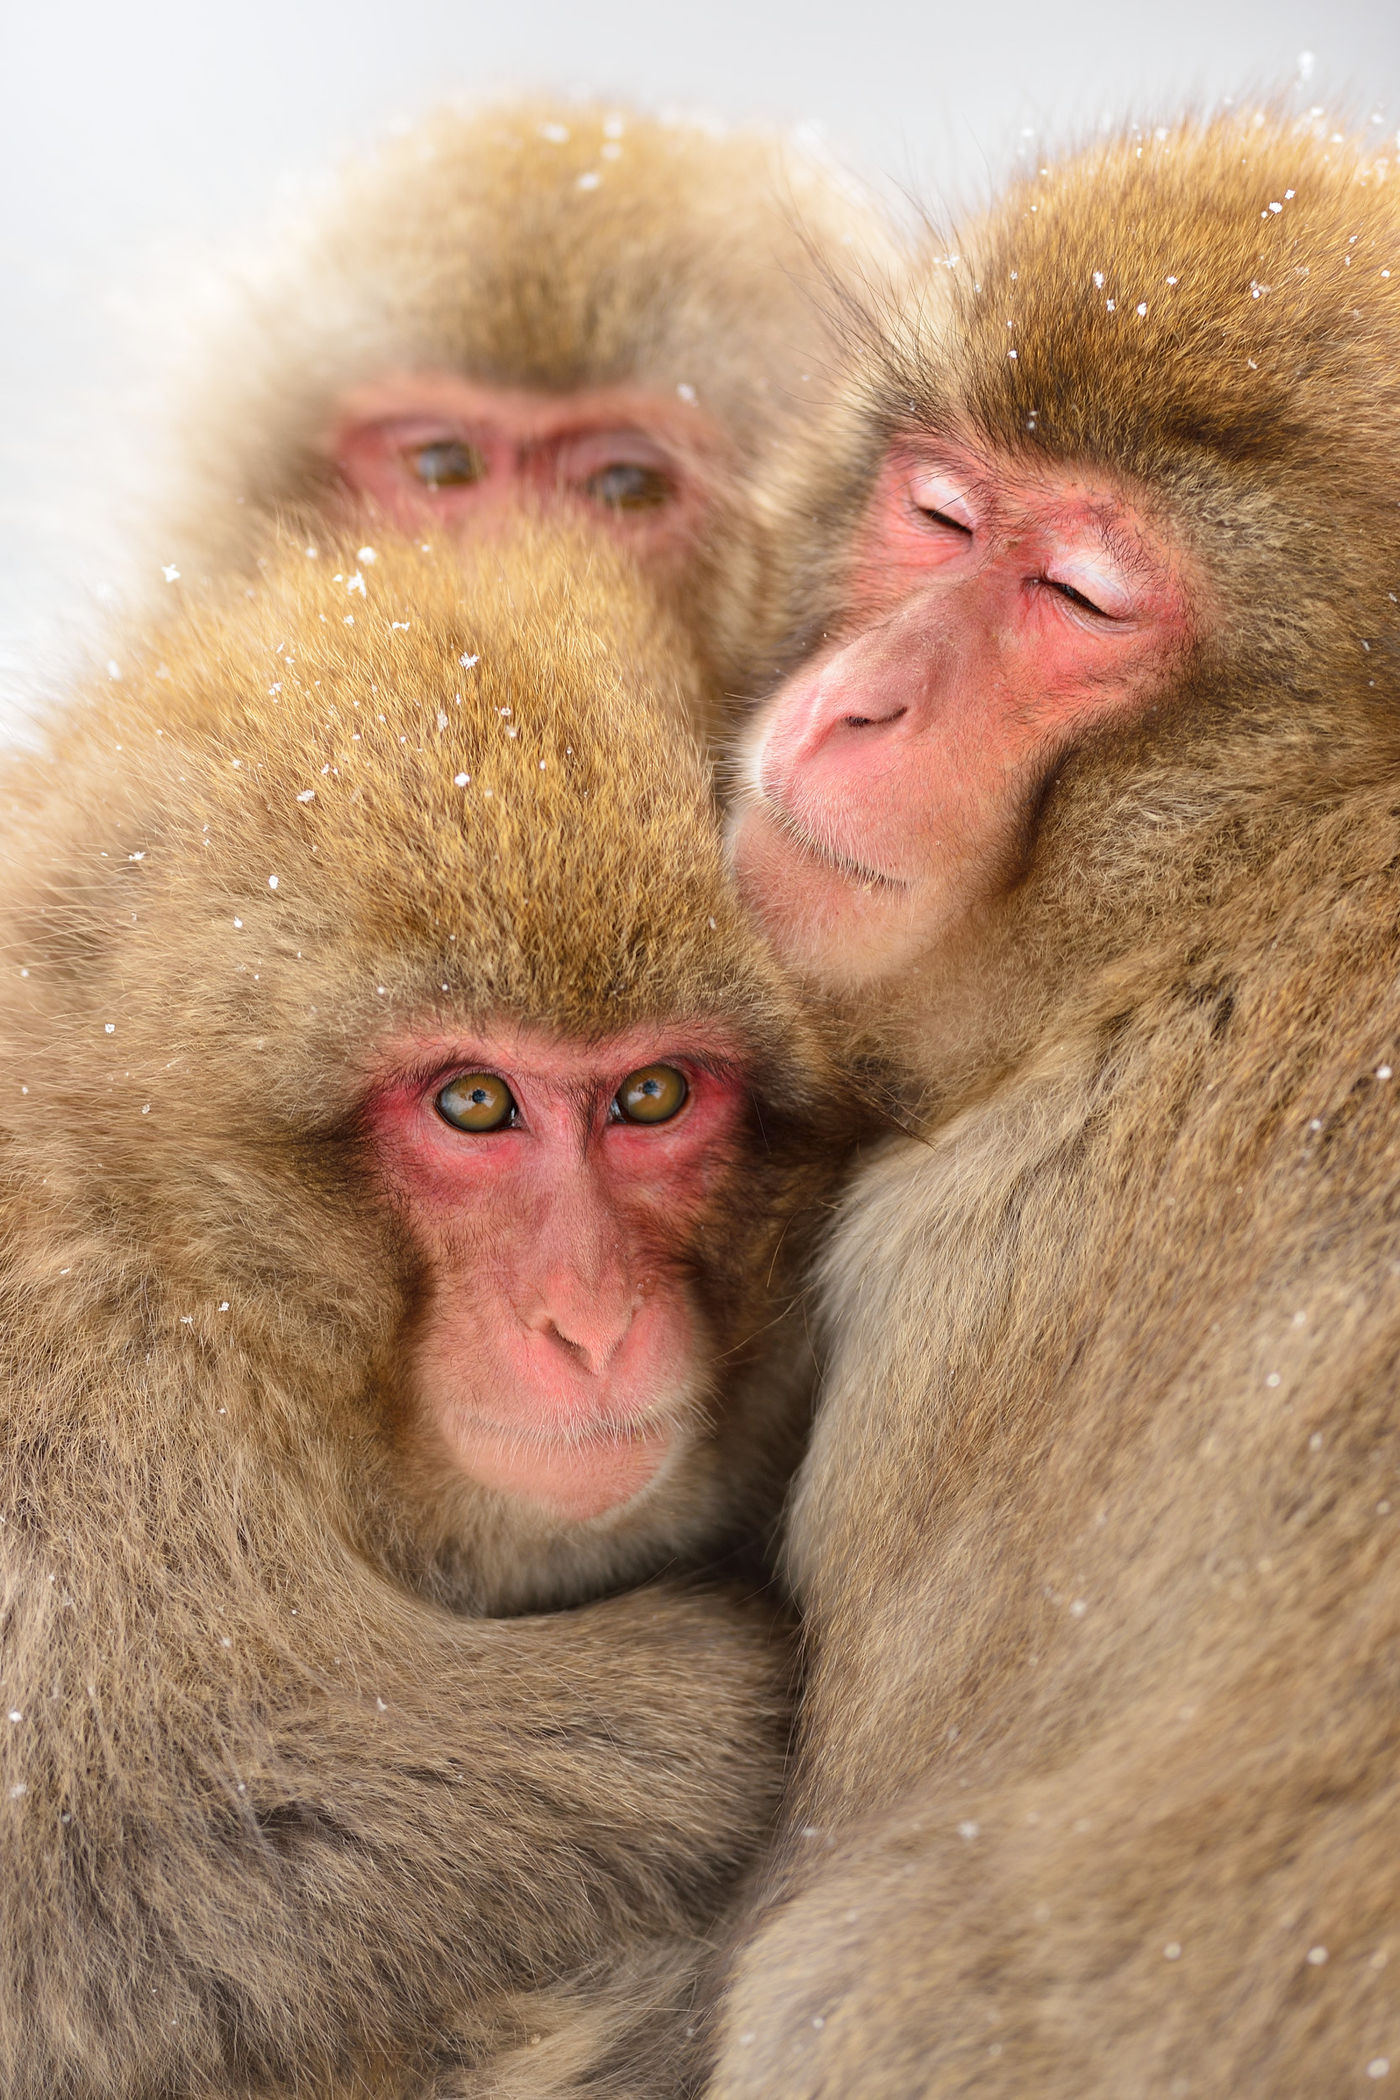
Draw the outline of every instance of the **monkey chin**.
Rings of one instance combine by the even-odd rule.
[[[532,1503],[547,1515],[576,1525],[618,1515],[674,1468],[690,1439],[682,1425],[673,1422],[591,1432],[584,1437],[549,1436],[510,1428],[475,1417],[452,1424],[452,1457],[464,1473],[477,1484],[514,1501]]]
[[[763,799],[747,802],[730,821],[729,846],[739,889],[775,951],[793,968],[834,992],[853,991],[899,972],[918,945],[919,914],[914,892],[906,885],[837,859],[783,821]]]

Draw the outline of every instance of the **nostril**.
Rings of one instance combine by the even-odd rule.
[[[547,1319],[537,1330],[545,1341],[562,1352],[578,1367],[593,1376],[600,1376],[605,1372],[621,1345],[627,1331],[626,1324],[619,1325],[617,1332],[600,1332],[585,1339],[578,1339],[568,1333],[552,1319]]]
[[[544,1338],[550,1343],[581,1363],[587,1364],[587,1353],[582,1345],[570,1339],[552,1320],[546,1324],[543,1330]]]

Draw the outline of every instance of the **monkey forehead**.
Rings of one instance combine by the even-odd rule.
[[[468,113],[443,110],[348,175],[342,192],[318,229],[325,272],[375,286],[375,302],[414,347],[416,363],[440,344],[446,364],[460,366],[465,345],[482,377],[566,392],[584,379],[627,378],[639,364],[659,369],[674,394],[678,358],[706,357],[726,387],[726,420],[752,418],[739,393],[729,400],[725,323],[751,346],[766,335],[774,361],[787,364],[815,318],[803,289],[816,281],[809,245],[814,227],[833,237],[864,223],[853,191],[808,151],[752,134],[684,121],[658,122],[636,111],[526,101]],[[638,331],[636,300],[644,287],[649,326]],[[761,230],[736,241],[736,223]]]
[[[353,832],[396,805],[415,827],[420,861],[435,839],[497,831],[520,796],[602,834],[605,825],[578,807],[621,781],[638,794],[632,831],[641,837],[652,812],[689,810],[692,819],[710,794],[707,770],[689,724],[701,678],[693,652],[627,560],[585,528],[521,518],[486,549],[444,549],[378,533],[372,546],[281,537],[268,548],[256,590],[237,588],[190,606],[175,635],[188,661],[173,692],[148,687],[147,709],[161,730],[186,730],[207,783],[224,782],[230,805],[275,814],[269,795],[290,788],[303,824],[325,824],[332,811]],[[241,792],[256,779],[264,796]]]
[[[684,717],[694,655],[628,564],[588,538],[536,531],[472,564],[385,539],[372,549],[283,541],[270,549],[259,590],[191,605],[82,719],[102,786],[83,849],[115,885],[111,938],[130,963],[132,1015],[147,1014],[152,1058],[181,1021],[247,1050],[228,1067],[244,1113],[258,1119],[269,1088],[295,1122],[334,1120],[359,1097],[366,1046],[434,1018],[440,1032],[506,1013],[571,1038],[595,1040],[666,1015],[710,1018],[798,1074],[821,1063],[794,995],[749,929],[727,873],[708,769]]]
[[[355,596],[325,558],[271,575],[267,642],[286,614],[294,622],[293,662],[259,711],[251,766],[225,769],[222,785],[258,827],[285,833],[289,815],[302,881],[339,900],[343,918],[372,938],[401,940],[403,924],[437,923],[505,1004],[551,998],[551,981],[576,987],[584,974],[615,983],[624,953],[683,954],[690,930],[713,932],[729,914],[709,775],[685,717],[689,651],[624,565],[610,564],[592,542],[540,531],[460,578],[456,562],[386,542],[359,570]],[[338,613],[353,603],[353,626]]]
[[[956,248],[931,252],[870,366],[870,407],[891,426],[971,431],[1003,453],[1111,463],[1165,494],[1187,531],[1201,514],[1213,551],[1226,555],[1244,525],[1256,540],[1271,528],[1270,510],[1330,516],[1372,505],[1387,460],[1393,473],[1400,451],[1400,197],[1358,145],[1342,143],[1324,124],[1286,123],[1246,111],[1214,122],[1132,131],[1075,157],[1043,160]],[[1270,499],[1254,484],[1242,514],[1239,473],[1252,467],[1274,483]]]

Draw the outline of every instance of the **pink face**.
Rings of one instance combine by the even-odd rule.
[[[694,545],[713,497],[724,447],[715,427],[698,407],[639,388],[624,387],[553,396],[478,384],[449,373],[407,373],[349,393],[340,404],[326,445],[355,515],[378,514],[409,534],[434,529],[458,538],[488,534],[520,509],[564,508],[578,516],[600,520],[652,563],[679,568]]]
[[[948,939],[1015,881],[1025,863],[1037,801],[1054,768],[1085,733],[1141,712],[1163,691],[1195,640],[1202,593],[1186,562],[1124,492],[1066,468],[1033,475],[956,449],[906,443],[891,449],[852,557],[847,637],[790,680],[759,718],[747,754],[748,797],[733,837],[745,893],[783,952],[821,977],[850,986],[881,975]]]
[[[404,1391],[412,1441],[488,1488],[581,1522],[625,1505],[685,1457],[704,1395],[707,1349],[689,1280],[696,1241],[738,1155],[745,1097],[734,1049],[706,1031],[644,1031],[585,1047],[530,1033],[413,1040],[390,1048],[388,1072],[371,1091],[367,1112],[372,1141],[423,1266],[425,1284]]]

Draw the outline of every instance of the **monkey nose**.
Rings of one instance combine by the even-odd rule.
[[[526,1323],[529,1332],[570,1359],[574,1365],[596,1378],[603,1376],[610,1367],[626,1339],[633,1322],[634,1309],[630,1298],[609,1303],[596,1300],[566,1307],[543,1305]]]

